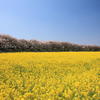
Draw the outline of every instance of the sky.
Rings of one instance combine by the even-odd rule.
[[[100,45],[100,0],[0,0],[0,33],[3,34],[8,34],[14,37],[21,39],[33,39],[45,41],[51,40],[56,41],[64,41],[81,44]]]

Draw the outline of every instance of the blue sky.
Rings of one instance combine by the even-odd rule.
[[[0,33],[3,33],[11,35],[18,38],[30,39],[45,40],[67,41],[69,42],[81,44],[91,44],[100,45],[100,0],[0,0]]]

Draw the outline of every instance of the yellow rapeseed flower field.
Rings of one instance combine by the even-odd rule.
[[[33,53],[29,52],[29,53],[24,52],[22,53],[1,53],[0,56],[0,100],[100,100],[100,52],[47,52]]]

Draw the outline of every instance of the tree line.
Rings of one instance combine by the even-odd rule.
[[[49,41],[44,42],[42,41],[33,40],[17,39],[8,35],[0,35],[0,52],[32,52],[30,51],[37,52],[51,52],[55,51],[53,52],[62,51],[100,51],[100,46],[90,45],[81,45],[65,42]]]

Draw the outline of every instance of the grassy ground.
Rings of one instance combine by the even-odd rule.
[[[55,52],[33,53],[29,53],[23,52],[25,53],[4,53],[0,54],[0,100],[100,100],[100,52]]]

